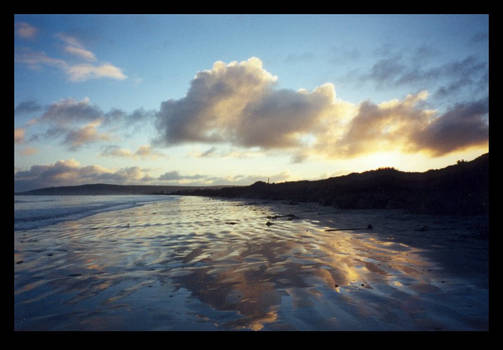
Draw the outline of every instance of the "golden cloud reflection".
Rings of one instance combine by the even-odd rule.
[[[233,311],[240,316],[234,321],[225,323],[225,327],[258,330],[263,329],[267,323],[274,329],[275,324],[281,325],[285,320],[280,311],[289,304],[294,313],[306,307],[311,308],[328,300],[337,301],[336,294],[343,294],[346,299],[355,298],[350,303],[360,309],[367,309],[369,304],[357,302],[358,298],[363,298],[362,291],[378,295],[382,289],[403,289],[404,285],[429,285],[428,277],[425,271],[431,264],[420,255],[420,250],[400,243],[382,241],[370,235],[349,233],[342,231],[326,232],[319,227],[304,221],[279,221],[265,232],[263,228],[255,230],[247,228],[246,239],[235,240],[230,238],[245,237],[245,232],[239,232],[239,225],[235,225],[232,230],[219,235],[215,241],[206,241],[202,244],[187,249],[186,254],[180,257],[184,263],[198,262],[199,267],[194,267],[180,275],[173,275],[177,285],[190,291],[194,297],[217,310]],[[216,249],[224,241],[228,242],[225,249]],[[337,317],[331,313],[328,318]]]
[[[28,320],[24,327],[34,329],[52,327],[85,329],[100,325],[106,328],[131,329],[275,330],[394,329],[430,329],[431,324],[424,320],[425,311],[451,308],[445,289],[437,273],[440,267],[427,259],[422,249],[385,237],[417,224],[417,218],[393,218],[376,213],[334,213],[319,207],[298,206],[238,201],[222,201],[185,197],[176,204],[153,204],[121,211],[122,215],[110,212],[28,233],[18,233],[15,246],[15,259],[23,262],[15,265],[16,311]],[[40,310],[50,310],[54,317],[50,323],[42,318],[30,318],[28,313],[41,304]],[[365,227],[371,221],[375,230],[336,230],[342,227]],[[441,308],[431,302],[443,297]],[[75,315],[70,324],[65,315],[70,313]],[[114,319],[109,328],[102,319]],[[293,213],[298,219],[288,220],[288,213]],[[424,318],[417,323],[414,314]]]

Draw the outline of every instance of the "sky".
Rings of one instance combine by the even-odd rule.
[[[104,15],[26,15],[14,15],[14,191],[89,183],[164,185],[248,185],[260,180],[274,182],[320,179],[387,167],[405,171],[424,171],[454,164],[458,160],[471,160],[488,151],[489,111],[489,15],[303,15],[299,14],[225,15]]]

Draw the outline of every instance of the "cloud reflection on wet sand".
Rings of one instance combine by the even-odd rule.
[[[424,250],[365,230],[353,231],[326,231],[326,222],[311,220],[318,214],[304,207],[241,201],[224,201],[193,197],[182,197],[176,202],[152,204],[120,211],[104,213],[76,221],[58,224],[42,230],[16,233],[15,259],[24,263],[15,265],[15,302],[16,326],[20,329],[111,329],[144,330],[148,329],[313,330],[404,330],[475,329],[487,327],[484,313],[468,311],[468,303],[485,306],[484,290],[473,289],[473,299],[454,298],[449,305],[449,296],[437,273],[442,268],[423,254]],[[274,225],[266,226],[267,216],[286,214],[285,209],[299,218],[292,220],[282,218],[271,220]],[[333,228],[337,228],[337,216],[334,216]],[[72,315],[63,320],[61,314]]]

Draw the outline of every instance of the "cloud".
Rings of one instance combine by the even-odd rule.
[[[428,120],[431,116],[433,112],[422,110],[416,107],[417,103],[424,100],[428,97],[427,91],[422,91],[416,94],[408,95],[401,101],[397,100],[391,101],[378,105],[369,101],[366,101],[360,104],[357,115],[352,119],[342,136],[334,144],[327,140],[317,141],[325,147],[328,144],[333,144],[332,150],[327,152],[347,156],[352,156],[366,153],[370,150],[380,151],[400,148],[402,144],[407,143],[410,136]]]
[[[206,70],[198,73],[191,83],[190,89],[185,97],[179,100],[169,100],[162,103],[157,118],[157,127],[161,133],[159,141],[166,144],[176,144],[186,142],[221,142],[234,137],[233,133],[241,117],[241,113],[248,103],[264,94],[275,83],[276,78],[262,68],[262,62],[257,58],[252,58],[241,63],[233,62],[227,65],[223,62],[217,61],[211,70]]]
[[[64,33],[58,33],[54,36],[59,39],[65,43],[64,51],[70,54],[78,57],[85,60],[90,61],[96,61],[95,55],[91,51],[87,50],[81,42],[77,38],[68,35]]]
[[[15,143],[21,143],[24,141],[25,133],[25,129],[23,128],[15,128],[14,131],[14,139]]]
[[[85,60],[90,61],[96,61],[96,58],[94,54],[90,51],[83,48],[71,46],[66,46],[64,50],[66,52],[79,57]]]
[[[70,80],[70,81],[77,82],[86,81],[92,79],[106,78],[110,78],[118,80],[123,80],[128,77],[123,73],[121,69],[111,64],[106,63],[106,64],[97,65],[85,64],[78,64],[70,66],[65,70]]]
[[[138,159],[154,159],[162,157],[167,157],[163,153],[155,151],[148,145],[143,145],[138,148],[135,152],[131,152],[130,150],[121,148],[116,145],[109,145],[104,148],[100,155],[108,157],[117,157]]]
[[[440,156],[458,150],[475,146],[486,145],[488,141],[489,128],[487,116],[488,110],[488,99],[483,99],[477,101],[457,104],[445,113],[434,119],[420,131],[412,135],[410,140],[414,144],[413,148],[427,151],[434,156]]]
[[[363,80],[371,80],[375,81],[378,86],[389,85],[396,84],[396,81],[401,79],[405,73],[407,67],[399,61],[401,60],[401,55],[395,55],[397,56],[387,57],[379,60],[370,68],[370,72],[362,77]]]
[[[39,153],[38,149],[31,147],[27,146],[19,150],[19,153],[23,156],[31,156],[36,154]]]
[[[390,151],[400,151],[406,153],[426,152],[435,157],[471,147],[484,145],[488,141],[487,100],[483,100],[456,105],[440,116],[435,110],[423,109],[419,107],[420,103],[428,98],[428,91],[421,91],[415,94],[408,95],[402,100],[397,99],[377,104],[367,101],[362,102],[358,107],[357,113],[344,127],[339,137],[329,134],[319,134],[312,149],[302,149],[296,157],[299,162],[313,154],[324,155],[330,158],[348,158],[377,152]]]
[[[35,101],[29,100],[31,101],[24,101],[18,104],[15,109],[14,111],[16,115],[19,115],[28,114],[40,111],[43,107]]]
[[[253,158],[263,156],[266,152],[259,150],[247,148],[247,149],[228,147],[221,147],[211,146],[210,148],[202,152],[200,151],[192,151],[188,153],[188,156],[198,158],[240,158],[238,159]]]
[[[38,31],[38,29],[28,23],[24,22],[17,22],[15,25],[15,31],[17,35],[25,39],[32,39],[37,35]]]
[[[80,41],[80,40],[73,36],[68,35],[64,33],[56,33],[54,36],[62,41],[69,46],[83,48],[84,46]]]
[[[140,108],[130,113],[115,108],[105,113],[99,106],[91,103],[90,99],[86,97],[81,100],[70,98],[60,100],[49,105],[41,116],[31,120],[24,126],[28,126],[37,123],[49,126],[45,131],[31,136],[30,141],[35,141],[41,138],[50,139],[64,137],[63,143],[71,150],[76,150],[86,143],[109,140],[112,137],[108,134],[98,132],[98,128],[115,132],[125,132],[129,129],[134,127],[137,132],[139,126],[148,125],[155,115],[154,111],[146,111]],[[149,148],[142,147],[136,156],[153,158],[165,156]]]
[[[168,146],[191,142],[207,143],[213,146],[196,157],[224,156],[222,152],[216,149],[215,144],[225,144],[249,149],[258,147],[260,152],[272,150],[286,150],[291,154],[293,163],[299,163],[314,155],[326,158],[348,157],[382,151],[423,152],[438,155],[482,144],[486,138],[486,127],[480,114],[465,118],[460,105],[439,116],[437,111],[426,108],[429,91],[423,90],[405,97],[379,103],[365,101],[356,105],[336,98],[334,86],[328,82],[310,91],[302,90],[276,89],[277,78],[262,68],[262,62],[256,57],[246,61],[228,63],[216,62],[211,70],[200,71],[192,81],[186,96],[178,100],[169,100],[162,103],[156,118],[156,124],[159,134],[154,143]],[[426,80],[438,75],[455,77],[461,71],[465,76],[479,73],[485,65],[471,57],[422,71],[411,71],[408,66],[399,62],[400,56],[382,60],[372,67],[371,74],[374,79],[384,81],[390,79],[395,85],[407,80]],[[435,54],[425,46],[415,51],[415,55],[429,56]],[[466,128],[469,124],[474,127],[470,134]],[[435,139],[446,136],[445,142]],[[452,135],[458,135],[457,142]]]
[[[142,158],[153,158],[166,157],[163,153],[155,151],[148,145],[142,145],[136,150],[135,155],[136,156]]]
[[[104,117],[103,111],[97,106],[90,104],[90,98],[85,98],[80,101],[70,98],[66,98],[51,104],[45,113],[40,117],[40,121],[54,123],[61,125],[73,124],[81,122],[92,122]]]
[[[111,139],[110,135],[103,133],[99,133],[96,129],[101,123],[100,121],[96,121],[88,124],[83,127],[76,130],[72,130],[67,133],[65,138],[62,143],[67,146],[68,146],[69,150],[74,151],[86,144],[93,143],[99,141],[107,141]]]
[[[39,119],[39,121],[61,125],[66,125],[84,122],[90,122],[100,120],[107,126],[135,126],[139,123],[145,124],[155,117],[155,111],[147,111],[141,108],[134,110],[131,114],[116,108],[113,108],[109,111],[105,113],[99,106],[92,104],[89,98],[86,97],[81,100],[77,100],[73,98],[65,98],[51,104]]]
[[[57,68],[63,72],[71,82],[81,82],[93,79],[108,78],[118,80],[123,80],[127,78],[120,68],[110,63],[100,63],[96,64],[86,63],[69,63],[62,59],[54,58],[50,57],[42,51],[37,52],[27,48],[21,48],[16,50],[15,57],[15,62],[26,64],[30,69],[40,69],[44,66],[48,66]],[[80,59],[90,62],[98,61],[95,54],[85,48],[77,38],[61,33],[54,35],[65,44],[64,51]]]
[[[71,186],[96,183],[124,184],[177,185],[192,185],[196,186],[207,185],[249,185],[259,180],[263,181],[278,182],[285,181],[291,178],[288,172],[283,172],[266,176],[246,175],[237,175],[222,177],[199,174],[191,175],[183,175],[176,171],[167,172],[157,177],[150,176],[148,169],[144,169],[136,166],[117,169],[117,170],[110,169],[97,165],[91,165],[83,166],[77,161],[73,159],[61,160],[52,164],[44,165],[33,165],[27,170],[15,169],[14,179],[15,191],[25,191],[39,188],[63,186]]]
[[[28,48],[20,48],[15,50],[15,62],[26,64],[30,69],[37,70],[41,69],[44,66],[48,66],[57,68],[65,72],[69,66],[64,60],[50,57],[43,51],[34,51]]]
[[[215,143],[228,142],[234,145],[248,147],[260,147],[264,149],[293,147],[301,144],[300,139],[305,132],[322,117],[332,109],[335,103],[335,91],[332,84],[324,84],[310,92],[303,90],[296,91],[285,89],[278,90],[274,89],[277,78],[263,69],[260,59],[253,57],[246,61],[228,63],[216,62],[211,70],[199,72],[193,80],[186,96],[178,100],[169,100],[162,103],[157,117],[156,126],[159,132],[157,142],[168,146],[189,142]]]
[[[411,55],[390,53],[386,56],[380,59],[365,73],[359,75],[359,82],[372,81],[378,88],[389,87],[402,87],[406,86],[415,87],[419,87],[423,90],[426,86],[437,90],[433,97],[444,99],[464,91],[467,91],[472,94],[479,92],[485,93],[483,87],[488,88],[488,63],[480,60],[474,56],[468,56],[464,58],[435,65],[429,65],[425,63],[432,57],[438,54],[435,50],[427,46],[422,46],[411,51]]]
[[[19,170],[15,172],[15,191],[22,191],[46,187],[59,186],[67,186],[94,183],[131,184],[143,183],[147,182],[150,178],[145,170],[138,167],[132,167],[115,170],[111,170],[97,165],[82,166],[75,160],[71,159],[69,160],[60,160],[53,164],[45,165],[33,165],[29,170],[21,171]]]
[[[127,158],[132,157],[134,156],[132,152],[131,151],[127,149],[123,149],[118,146],[114,145],[108,145],[110,146],[105,146],[103,150],[100,155],[102,156],[111,157],[120,157]]]

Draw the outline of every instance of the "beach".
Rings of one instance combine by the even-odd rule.
[[[380,209],[343,210],[311,203],[241,199],[221,199],[192,196],[164,196],[170,199],[144,203],[140,205],[93,213],[88,216],[65,220],[48,225],[15,231],[14,246],[14,330],[120,330],[127,331],[212,330],[281,331],[285,330],[362,331],[483,331],[488,329],[489,295],[487,221],[487,217],[413,214],[402,210]]]

